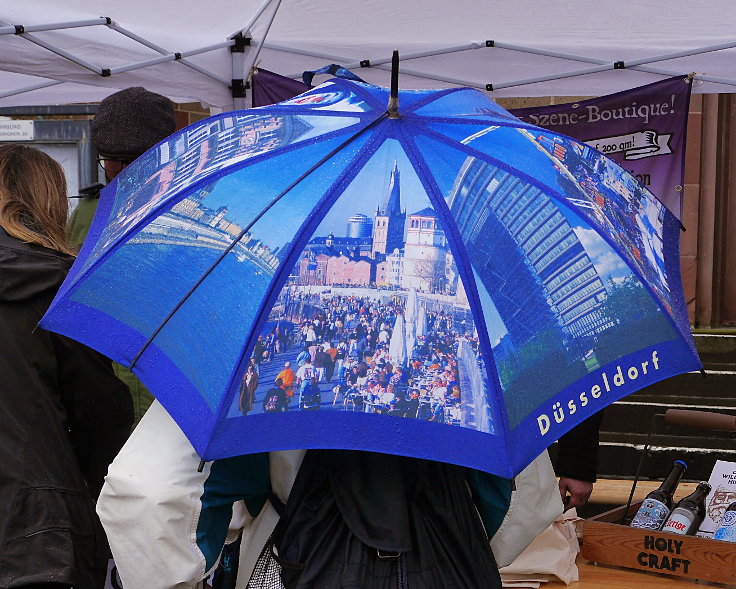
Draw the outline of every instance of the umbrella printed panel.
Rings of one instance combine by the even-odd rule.
[[[618,398],[665,377],[700,367],[690,333],[678,274],[678,221],[631,176],[596,151],[569,138],[520,123],[477,90],[400,92],[400,118],[385,116],[386,90],[336,79],[285,103],[211,118],[179,132],[137,160],[107,188],[87,242],[42,325],[75,338],[132,367],[181,426],[203,459],[212,459],[250,452],[300,447],[354,448],[444,460],[511,477],[572,426]],[[277,405],[268,403],[278,377],[283,392]]]
[[[455,425],[489,433],[493,431],[492,407],[496,406],[489,397],[488,371],[479,360],[479,338],[465,288],[440,219],[398,140],[387,139],[323,216],[315,216],[320,224],[295,251],[299,254],[259,334],[249,364],[258,365],[257,387],[252,370],[246,374],[229,415],[263,413],[263,402],[274,385],[274,375],[288,379],[289,411],[322,409],[387,415]],[[302,353],[305,349],[311,360],[305,369]],[[420,311],[426,327],[418,333]],[[311,395],[319,395],[319,403],[311,402]],[[318,380],[309,388],[312,376]]]

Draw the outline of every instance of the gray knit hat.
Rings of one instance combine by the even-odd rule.
[[[149,91],[141,87],[131,87],[115,93],[102,100],[91,124],[91,139],[97,150],[104,155],[133,160],[175,131],[176,125],[173,102],[166,97]]]

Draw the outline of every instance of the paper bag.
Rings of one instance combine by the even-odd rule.
[[[581,520],[572,508],[560,516],[529,545],[510,565],[500,568],[502,579],[506,576],[512,577],[520,575],[527,576],[537,574],[541,576],[553,575],[566,584],[579,580],[578,569],[575,561],[579,549],[579,545],[576,529],[576,522]]]

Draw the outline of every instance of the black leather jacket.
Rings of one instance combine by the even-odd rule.
[[[127,438],[132,422],[132,404],[126,387],[114,376],[110,361],[96,352],[72,340],[36,327],[67,273],[73,259],[56,251],[19,241],[0,229],[0,414],[0,588],[37,583],[62,583],[81,589],[96,589],[103,586],[107,556],[106,540],[94,510],[94,502],[103,482],[108,466]]]

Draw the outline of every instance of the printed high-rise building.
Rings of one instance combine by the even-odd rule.
[[[371,237],[372,223],[369,217],[361,213],[356,213],[349,218],[347,222],[346,236],[352,238],[362,238]]]
[[[473,266],[485,268],[484,285],[493,298],[502,319],[515,346],[519,347],[536,334],[545,330],[555,331],[565,340],[590,336],[611,326],[610,320],[600,307],[607,296],[605,288],[593,264],[569,223],[552,200],[538,189],[503,170],[473,158],[468,158],[457,177],[449,202]],[[494,234],[494,248],[490,248],[482,236]]]

